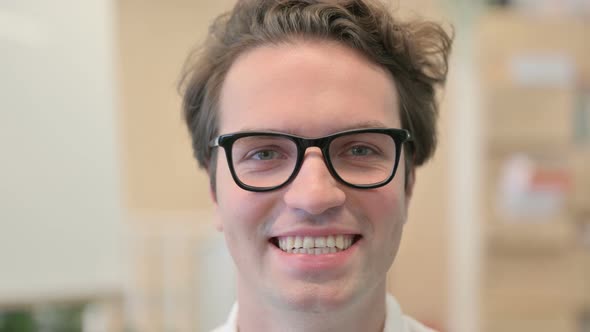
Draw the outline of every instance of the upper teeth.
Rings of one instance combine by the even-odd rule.
[[[317,237],[305,236],[293,236],[279,237],[278,240],[279,247],[284,251],[296,253],[304,253],[317,254],[334,252],[343,250],[348,248],[352,245],[353,235],[330,235],[328,236],[321,236]]]

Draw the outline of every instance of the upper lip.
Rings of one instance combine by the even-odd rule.
[[[360,235],[360,232],[352,229],[346,228],[331,227],[329,228],[306,227],[304,228],[300,228],[278,232],[277,232],[269,237],[273,238],[277,237],[296,236],[310,236],[317,237],[321,236],[338,235]]]

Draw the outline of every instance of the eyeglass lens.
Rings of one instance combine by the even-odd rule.
[[[381,133],[355,133],[334,138],[329,147],[329,158],[335,171],[342,180],[353,185],[371,185],[385,181],[390,177],[395,165],[396,153],[396,145],[391,136]],[[249,186],[262,188],[280,185],[289,179],[297,165],[297,146],[294,141],[286,137],[261,135],[242,137],[234,142],[232,149],[233,168],[239,180]]]

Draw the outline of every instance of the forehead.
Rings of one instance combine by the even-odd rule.
[[[220,98],[220,133],[224,133],[256,129],[269,129],[293,133],[304,136],[319,136],[342,130],[366,126],[369,122],[373,126],[399,127],[398,99],[394,80],[388,72],[371,62],[354,50],[333,42],[311,41],[298,41],[282,44],[261,46],[245,53],[238,57],[230,69],[223,85]]]

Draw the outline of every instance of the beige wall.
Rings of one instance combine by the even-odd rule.
[[[123,141],[122,156],[124,168],[123,175],[125,206],[133,210],[186,210],[210,208],[207,179],[203,172],[197,170],[197,165],[192,156],[188,134],[181,117],[180,103],[176,88],[183,62],[189,51],[202,40],[213,17],[230,6],[232,1],[186,1],[182,0],[164,1],[146,1],[120,0],[119,5],[119,18],[118,22],[120,59],[119,70],[120,76],[121,134]]]

